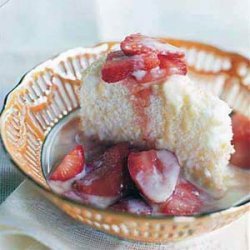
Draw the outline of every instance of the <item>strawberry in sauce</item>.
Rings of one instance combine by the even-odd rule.
[[[180,168],[177,159],[171,152],[164,150],[157,150],[140,151],[135,148],[129,148],[127,143],[121,143],[109,148],[100,156],[88,163],[85,164],[83,147],[79,145],[67,154],[54,172],[50,175],[49,180],[64,182],[72,181],[69,188],[65,189],[63,194],[67,197],[77,201],[103,208],[110,206],[111,209],[138,214],[148,215],[152,213],[152,208],[154,212],[169,215],[190,215],[200,212],[204,204],[201,195],[201,191],[192,184],[184,180],[179,177]],[[71,180],[83,171],[85,167],[89,169],[81,177]],[[145,202],[143,196],[153,206],[152,207]],[[138,196],[141,191],[142,197]],[[131,195],[125,198],[121,198],[128,195]]]
[[[234,113],[232,117],[233,138],[233,144],[235,149],[235,153],[232,156],[230,161],[234,166],[239,167],[245,169],[250,169],[250,119],[238,113]]]
[[[201,197],[201,191],[198,189],[192,184],[191,183],[184,180],[180,180],[176,186],[174,191],[171,197],[165,202],[159,205],[158,210],[158,212],[162,213],[166,215],[177,215],[182,216],[196,214],[200,212],[203,206],[203,201]]]
[[[134,55],[150,53],[156,53],[162,55],[173,55],[177,57],[182,57],[184,56],[183,52],[178,49],[175,47],[169,44],[162,42],[158,39],[142,35],[139,33],[135,34],[133,34],[126,37],[121,43],[121,50],[127,55]]]
[[[83,171],[84,167],[85,160],[83,147],[80,145],[78,145],[71,151],[66,155],[62,161],[55,169],[49,177],[49,180],[58,181],[66,181],[73,178],[74,177],[78,174]]]
[[[176,158],[171,152],[164,150],[151,150],[135,153],[130,153],[128,159],[128,166],[130,174],[132,179],[135,183],[138,188],[145,197],[152,202],[160,203],[166,201],[170,197],[174,190],[177,182],[180,170],[180,167]]]
[[[128,154],[128,144],[118,144],[108,149],[101,157],[100,157],[92,162],[93,170],[81,179],[74,182],[72,186],[73,190],[80,194],[84,196],[89,195],[101,197],[111,197],[113,201],[119,199],[123,194],[124,189],[127,184],[126,181],[128,180],[126,177],[126,158]]]

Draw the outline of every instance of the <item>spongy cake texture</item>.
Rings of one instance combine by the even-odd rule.
[[[167,149],[175,153],[180,164],[183,168],[187,178],[198,183],[208,190],[223,191],[226,187],[226,181],[228,177],[227,165],[231,154],[234,150],[231,144],[232,134],[231,121],[229,114],[231,111],[227,104],[212,94],[203,91],[193,84],[187,76],[174,75],[170,77],[163,83],[151,85],[152,90],[152,94],[150,98],[150,105],[144,110],[149,118],[148,131],[149,140],[152,141],[157,149]],[[93,136],[105,140],[115,142],[128,141],[137,145],[145,145],[145,127],[141,126],[137,121],[137,115],[134,109],[131,98],[136,98],[131,95],[127,87],[120,82],[113,84],[109,84],[101,80],[100,73],[104,57],[90,66],[83,74],[82,86],[80,90],[81,110],[81,116],[84,133],[88,136]]]

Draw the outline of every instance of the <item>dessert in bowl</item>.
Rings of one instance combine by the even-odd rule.
[[[45,193],[50,199],[73,217],[102,230],[125,238],[151,242],[158,242],[183,238],[196,233],[214,229],[229,222],[221,214],[228,212],[233,217],[247,211],[247,205],[211,215],[184,217],[169,217],[169,215],[192,215],[206,212],[205,208],[209,207],[207,203],[210,199],[215,199],[212,195],[226,191],[226,184],[232,173],[225,167],[233,150],[231,143],[232,131],[228,105],[213,95],[197,89],[187,77],[183,52],[162,43],[160,51],[150,48],[152,52],[132,54],[130,50],[127,55],[121,52],[113,52],[107,56],[113,44],[104,44],[92,49],[71,51],[42,65],[26,76],[27,88],[9,95],[9,103],[15,104],[12,108],[19,109],[25,102],[25,108],[14,117],[25,116],[27,121],[32,120],[31,125],[19,131],[22,135],[32,130],[28,146],[25,140],[17,140],[24,152],[29,151],[33,142],[40,158],[39,142],[45,141],[43,137],[56,120],[50,118],[59,113],[57,119],[81,105],[81,109],[77,111],[76,117],[70,118],[71,124],[79,133],[67,133],[67,122],[57,130],[66,129],[60,134],[74,140],[65,146],[63,140],[51,147],[49,142],[57,142],[50,132],[43,147],[52,150],[60,145],[66,156],[61,155],[52,161],[53,169],[44,170],[52,188],[62,195]],[[20,166],[26,161],[30,163],[31,170],[36,168],[33,178],[41,185],[48,189],[45,179],[41,179],[37,170],[36,153],[28,153]],[[43,87],[47,86],[40,99],[36,99]],[[86,63],[96,61],[84,72]],[[11,116],[5,111],[5,121]],[[190,224],[190,220],[196,221],[198,225]],[[206,152],[214,158],[206,158]],[[243,101],[242,112],[246,111]],[[11,151],[10,142],[6,148]],[[6,145],[7,134],[3,139]],[[125,212],[137,213],[138,215],[133,215]],[[225,136],[214,137],[221,133]],[[215,138],[207,143],[206,139]],[[115,75],[123,78],[111,78]],[[39,86],[32,86],[32,81]],[[108,74],[113,71],[117,74]],[[40,114],[34,117],[35,112]],[[176,235],[171,232],[178,231]],[[68,59],[63,61],[63,57]],[[67,149],[63,150],[64,145]]]

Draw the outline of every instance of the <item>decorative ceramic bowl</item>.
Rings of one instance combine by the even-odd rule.
[[[16,87],[7,96],[1,118],[1,135],[5,147],[15,164],[35,185],[39,186],[42,193],[58,207],[72,217],[101,231],[126,239],[147,242],[154,242],[158,243],[174,241],[210,232],[231,222],[247,212],[250,208],[249,203],[218,212],[196,216],[177,217],[173,216],[139,216],[131,214],[111,211],[107,209],[99,209],[70,200],[51,191],[43,174],[41,163],[42,149],[46,138],[53,126],[70,113],[79,108],[79,99],[78,94],[80,83],[81,73],[86,67],[103,54],[107,53],[113,46],[117,46],[117,43],[110,42],[100,44],[92,48],[79,48],[71,50],[51,59],[36,67],[24,76]],[[211,46],[195,42],[186,41],[163,38],[163,42],[168,42],[185,50],[190,77],[200,84],[225,100],[233,109],[250,116],[250,60],[242,56],[220,50]]]

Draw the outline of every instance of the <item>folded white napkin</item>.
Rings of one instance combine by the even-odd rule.
[[[132,243],[118,239],[92,229],[89,227],[81,224],[67,216],[42,196],[34,185],[28,181],[24,181],[8,198],[0,207],[0,250],[40,250],[51,249],[66,250],[85,249],[89,250],[106,249],[131,249],[135,250],[148,249],[172,249],[193,249],[191,250],[212,249],[234,250],[236,249],[245,250],[249,249],[249,243],[247,237],[250,233],[247,230],[248,217],[244,216],[240,219],[232,224],[221,229],[201,237],[176,243],[160,245]]]

